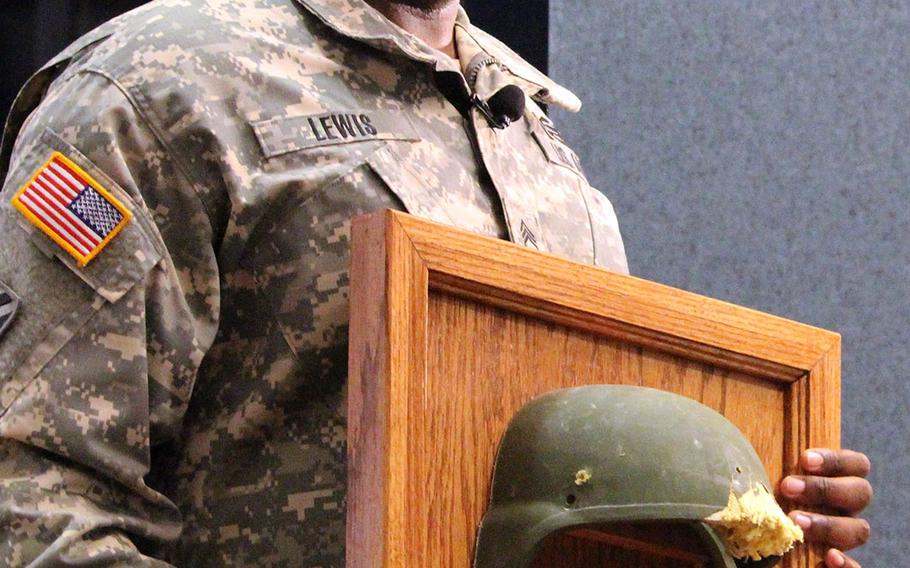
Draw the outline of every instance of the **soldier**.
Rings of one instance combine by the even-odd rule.
[[[50,61],[22,90],[8,119],[0,153],[0,169],[5,176],[0,213],[0,436],[0,513],[4,520],[3,555],[11,565],[239,565],[339,567],[344,565],[345,409],[349,218],[372,209],[393,208],[622,272],[628,271],[615,216],[606,198],[588,185],[576,159],[538,105],[579,110],[579,100],[469,23],[455,0],[159,0],[103,25]],[[789,478],[783,491],[807,503],[834,505],[846,513],[859,512],[869,500],[866,457],[826,450],[805,457],[805,464],[821,477]],[[804,514],[810,538],[845,550],[864,541],[868,526],[856,519]],[[516,123],[503,128],[510,120],[484,103],[509,84],[523,92]],[[831,567],[845,557],[832,550]]]

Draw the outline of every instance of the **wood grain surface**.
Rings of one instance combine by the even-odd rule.
[[[794,470],[799,450],[810,445],[839,445],[839,335],[632,277],[620,275],[396,213],[382,212],[355,220],[352,277],[349,406],[349,477],[347,563],[348,567],[471,567],[476,529],[487,505],[495,451],[511,416],[533,396],[557,388],[586,384],[633,384],[663,389],[696,399],[724,414],[746,434],[761,456],[773,482]],[[665,528],[660,537],[592,531],[553,537],[543,549],[534,566],[700,566],[702,555],[674,533],[678,528]],[[808,568],[816,557],[803,548],[785,558],[784,566]]]

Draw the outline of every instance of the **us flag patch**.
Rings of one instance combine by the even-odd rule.
[[[76,259],[80,266],[85,266],[105,247],[130,220],[131,212],[81,168],[59,152],[53,152],[51,157],[14,196],[12,203],[24,216]]]

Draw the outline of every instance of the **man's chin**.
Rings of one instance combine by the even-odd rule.
[[[457,3],[457,0],[389,0],[389,3],[402,5],[424,12],[433,12],[438,11],[452,4]]]

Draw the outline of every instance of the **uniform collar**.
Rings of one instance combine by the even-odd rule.
[[[362,0],[295,0],[325,24],[340,34],[357,40],[384,51],[401,54],[411,59],[434,65],[438,71],[461,71],[459,63],[427,45],[420,39],[397,26]],[[498,40],[472,25],[463,9],[459,8],[456,24],[456,40],[461,51],[463,42],[472,44],[496,60],[531,97],[545,104],[556,105],[576,113],[581,107],[581,101],[570,91],[551,80]],[[460,58],[466,59],[460,51]]]

